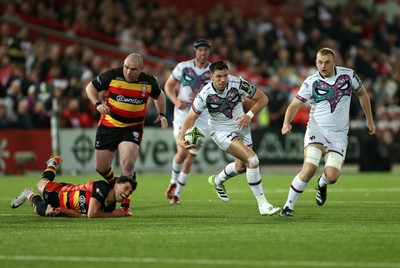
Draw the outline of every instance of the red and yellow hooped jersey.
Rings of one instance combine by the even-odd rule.
[[[92,83],[99,92],[105,90],[105,103],[109,108],[110,112],[106,115],[102,115],[99,121],[98,125],[102,125],[110,127],[130,127],[144,124],[146,112],[147,101],[149,97],[156,98],[161,94],[161,89],[157,79],[153,76],[142,73],[139,76],[138,81],[134,82],[128,82],[123,79],[123,67],[119,67],[108,71],[100,75],[93,80]]]
[[[62,187],[59,193],[59,203],[61,209],[72,209],[80,213],[84,214],[88,214],[89,204],[90,198],[92,197],[98,200],[101,204],[103,210],[109,212],[115,209],[115,203],[111,206],[105,208],[104,202],[111,188],[111,186],[105,181],[92,181],[87,183],[83,184],[76,185],[68,184]]]

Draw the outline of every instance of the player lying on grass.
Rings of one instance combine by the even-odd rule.
[[[56,174],[56,166],[62,161],[61,157],[56,156],[50,158],[47,162],[47,167],[43,173],[41,178],[35,187],[41,195],[35,195],[32,188],[27,188],[15,199],[11,201],[10,208],[16,208],[20,206],[28,199],[32,205],[35,213],[41,216],[89,217],[87,218],[104,218],[130,216],[133,214],[122,210],[115,210],[116,202],[121,202],[132,194],[136,188],[137,182],[131,178],[126,176],[122,176],[117,179],[114,185],[110,185],[105,180],[95,181],[91,181],[83,184],[75,185],[67,183],[58,183],[54,182]]]

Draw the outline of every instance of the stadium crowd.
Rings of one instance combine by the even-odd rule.
[[[364,5],[362,1],[347,1],[332,8],[317,0],[312,5],[306,6],[299,4],[296,11],[283,11],[284,3],[280,14],[269,14],[267,10],[260,10],[259,14],[250,17],[242,15],[240,11],[217,3],[207,14],[197,14],[190,10],[179,12],[177,7],[157,5],[157,1],[126,0],[122,1],[103,0],[71,1],[37,1],[25,0],[17,1],[7,0],[1,2],[2,18],[0,22],[1,39],[0,48],[0,129],[16,128],[23,129],[50,127],[50,117],[53,112],[54,99],[58,100],[58,109],[61,127],[73,128],[94,127],[99,115],[86,96],[85,87],[93,78],[106,69],[117,67],[120,61],[97,53],[87,46],[77,43],[47,42],[44,36],[31,34],[29,26],[22,23],[16,30],[6,18],[19,22],[24,17],[35,18],[63,28],[71,37],[84,36],[105,41],[127,52],[137,51],[149,56],[155,51],[161,51],[160,57],[166,58],[174,63],[193,56],[193,41],[199,38],[207,38],[212,44],[211,61],[223,59],[228,61],[235,73],[260,86],[270,98],[270,119],[266,113],[258,123],[262,125],[275,125],[274,120],[282,120],[282,112],[306,77],[315,71],[315,55],[320,47],[330,47],[338,52],[339,64],[356,70],[369,93],[378,125],[391,131],[392,135],[381,138],[387,142],[399,140],[400,118],[400,14],[390,20],[383,14],[378,14]],[[147,66],[145,72],[155,74],[163,86],[172,69],[169,65],[154,68]],[[362,119],[362,112],[356,100],[351,110],[351,119]],[[170,122],[173,108],[170,102],[167,114]],[[149,109],[149,117],[154,116],[154,109]],[[362,125],[353,120],[352,127]],[[148,119],[151,125],[154,120]]]

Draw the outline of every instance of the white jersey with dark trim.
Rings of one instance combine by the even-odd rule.
[[[229,81],[227,86],[222,93],[217,92],[213,86],[212,81],[205,86],[196,97],[192,106],[193,110],[198,114],[200,114],[207,110],[209,114],[209,125],[210,133],[220,130],[224,130],[224,131],[237,129],[237,117],[244,114],[243,103],[243,96],[251,99],[254,95],[257,88],[241,78],[229,75],[228,78]]]
[[[204,68],[200,68],[195,65],[194,59],[185,61],[178,63],[172,72],[172,76],[175,80],[181,82],[178,94],[178,98],[186,102],[188,106],[184,109],[174,108],[174,123],[181,125],[189,111],[193,101],[189,98],[191,93],[197,94],[210,80],[210,72],[209,68],[210,64],[209,62]],[[204,120],[203,124],[207,124],[207,112],[199,120],[199,123]]]
[[[351,97],[352,91],[357,92],[362,88],[362,83],[355,72],[351,69],[343,67],[335,67],[335,75],[328,78],[322,76],[318,71],[306,79],[301,86],[296,96],[296,98],[304,102],[310,101],[311,108],[308,125],[316,124],[325,129],[332,131],[348,131],[349,127],[349,114]]]

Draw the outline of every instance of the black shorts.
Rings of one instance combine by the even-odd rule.
[[[60,183],[52,182],[48,182],[45,187],[43,191],[43,200],[48,204],[55,208],[60,207],[59,198],[59,193],[61,190],[63,186],[68,185],[65,183]]]
[[[132,142],[140,146],[142,140],[143,130],[143,126],[141,125],[133,127],[126,127],[122,128],[114,127],[107,127],[102,125],[97,128],[95,143],[95,150],[109,150],[113,151],[117,150],[120,143],[124,141]]]

